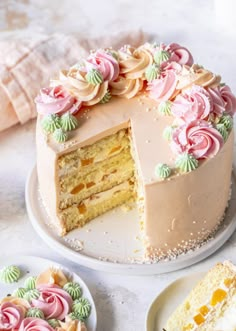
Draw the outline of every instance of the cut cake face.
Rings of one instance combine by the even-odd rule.
[[[234,265],[228,261],[223,263],[219,263],[209,271],[206,275],[190,293],[183,303],[180,305],[170,317],[164,329],[168,331],[234,331],[236,327],[236,269]]]
[[[39,114],[37,129],[37,163],[40,191],[50,217],[63,235],[74,228],[83,226],[87,222],[110,209],[129,201],[137,201],[138,205],[147,255],[152,258],[163,258],[185,252],[200,244],[216,231],[222,219],[229,199],[231,178],[233,140],[232,117],[236,108],[236,100],[228,86],[220,86],[220,77],[201,67],[193,64],[192,56],[187,49],[176,44],[164,45],[145,44],[136,49],[126,46],[116,52],[111,49],[99,50],[69,69],[61,72],[58,80],[52,81],[52,86],[42,90],[36,101]]]

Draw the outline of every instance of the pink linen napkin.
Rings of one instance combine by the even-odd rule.
[[[60,69],[69,67],[78,61],[78,59],[86,55],[90,49],[109,47],[119,48],[124,44],[129,44],[136,46],[143,43],[147,36],[140,31],[123,34],[118,36],[111,36],[104,38],[89,40],[78,38],[76,36],[59,34],[47,35],[35,33],[30,34],[18,32],[7,33],[5,37],[1,38],[0,43],[0,132],[20,122],[22,124],[37,116],[34,103],[34,99],[40,88],[49,84],[50,78],[55,77]]]

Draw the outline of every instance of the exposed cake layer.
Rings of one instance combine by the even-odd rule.
[[[117,206],[135,199],[136,195],[134,188],[134,181],[128,180],[110,189],[93,195],[86,199],[85,199],[78,204],[74,204],[74,205],[58,213],[62,222],[65,233],[77,227],[81,227],[87,223],[90,220]]]
[[[167,322],[165,329],[168,331],[210,331],[214,330],[233,331],[235,330],[234,325],[231,329],[232,323],[236,321],[234,316],[230,314],[235,312],[235,294],[236,276],[235,269],[231,263],[227,262],[222,264],[220,263],[210,270],[207,274],[191,292],[185,300],[182,305],[179,306],[171,316]],[[232,302],[234,307],[229,307]]]
[[[233,131],[229,134],[228,138],[216,156],[199,162],[199,167],[195,170],[185,174],[174,172],[170,177],[163,181],[158,179],[155,175],[155,168],[158,163],[167,163],[171,168],[175,167],[175,155],[171,149],[168,141],[163,138],[163,131],[167,126],[172,124],[173,120],[172,116],[162,116],[157,110],[157,103],[144,94],[128,100],[113,97],[109,103],[96,105],[84,114],[82,109],[78,114],[78,120],[83,123],[78,129],[70,133],[72,138],[64,144],[58,144],[50,137],[46,139],[41,129],[40,118],[37,125],[38,173],[40,188],[51,218],[63,229],[64,226],[59,215],[60,190],[59,175],[66,175],[57,166],[57,162],[63,155],[80,150],[84,147],[98,142],[102,139],[114,135],[117,131],[130,128],[135,161],[135,166],[138,170],[138,179],[142,186],[139,194],[141,198],[139,206],[141,213],[143,209],[144,230],[148,246],[148,254],[152,257],[163,257],[175,255],[194,247],[214,232],[217,225],[222,218],[228,202],[231,178],[233,139]]]
[[[118,154],[115,156],[103,161],[90,166],[90,172],[86,172],[78,170],[72,175],[60,179],[60,185],[61,189],[60,194],[60,209],[66,208],[68,206],[74,203],[77,203],[95,193],[103,191],[115,186],[124,181],[134,176],[134,163],[130,154],[128,146],[123,152]]]
[[[121,152],[129,146],[129,142],[128,129],[123,129],[109,136],[99,140],[94,144],[90,144],[81,148],[77,148],[77,149],[73,151],[63,155],[58,159],[59,173],[59,177],[65,177],[69,174],[74,172],[80,169],[84,174],[90,172],[90,166],[95,165],[99,162],[103,161]]]
[[[65,166],[60,170],[68,169],[72,160],[74,165],[70,171],[64,171],[64,174],[59,175],[60,190],[59,195],[60,202],[59,205],[59,209],[64,209],[74,204],[78,204],[83,200],[95,194],[109,189],[129,179],[134,177],[134,163],[130,151],[130,142],[128,134],[128,130],[122,130],[106,138],[100,140],[95,144],[84,147],[73,152],[62,156],[58,162],[60,167]],[[77,168],[75,165],[74,159],[77,159]],[[88,158],[84,158],[85,154]]]

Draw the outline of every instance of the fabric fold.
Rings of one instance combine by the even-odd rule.
[[[8,128],[15,124],[19,123],[23,124],[36,116],[36,112],[34,100],[40,88],[49,84],[50,78],[55,78],[60,69],[67,68],[77,62],[79,58],[83,57],[88,53],[90,49],[113,46],[115,49],[125,43],[137,45],[143,42],[147,36],[140,31],[132,32],[117,36],[113,36],[97,39],[92,39],[80,38],[73,35],[55,34],[49,35],[36,33],[26,34],[22,32],[16,32],[8,33],[0,41],[0,90],[1,108],[0,131]]]

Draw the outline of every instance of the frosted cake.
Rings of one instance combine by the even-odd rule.
[[[82,227],[94,218],[119,205],[132,201],[136,202],[139,212],[143,243],[146,249],[146,256],[159,259],[185,252],[200,244],[216,231],[223,218],[230,196],[231,175],[233,151],[233,118],[236,108],[236,99],[228,86],[221,82],[221,77],[194,63],[192,55],[186,48],[174,43],[168,45],[147,43],[137,48],[126,45],[117,51],[110,48],[96,50],[73,66],[60,72],[57,79],[52,80],[50,86],[41,90],[35,101],[37,106],[38,116],[36,137],[37,149],[37,166],[38,178],[41,195],[49,215],[62,236],[73,229]]]

